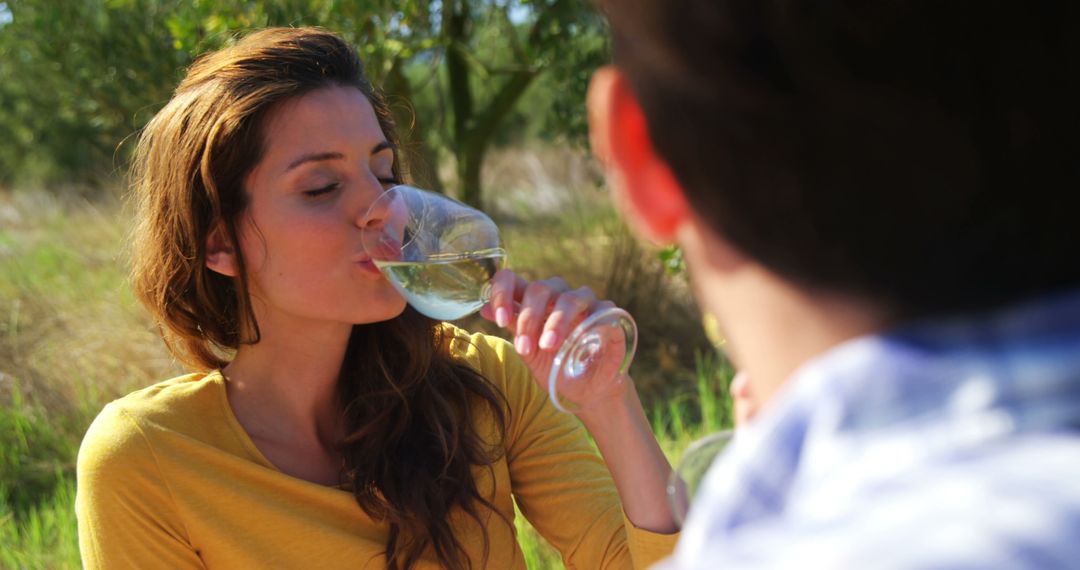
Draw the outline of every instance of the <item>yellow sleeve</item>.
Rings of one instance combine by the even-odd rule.
[[[510,406],[506,442],[512,489],[519,509],[541,535],[559,551],[567,568],[595,569],[606,568],[645,568],[672,553],[678,535],[660,535],[636,528],[624,518],[618,494],[606,466],[589,441],[586,431],[577,419],[554,408],[532,377],[528,368],[508,343],[499,339],[491,339],[487,341],[494,350],[482,355],[482,359],[495,358],[499,367],[485,366],[485,373],[494,381],[501,381]]]
[[[638,528],[624,516],[624,524],[629,536],[628,540],[632,556],[634,568],[642,569],[649,568],[660,561],[669,557],[673,554],[676,543],[680,535],[678,532],[670,534],[660,534]]]
[[[203,563],[189,541],[182,521],[176,512],[172,496],[154,457],[154,451],[136,422],[115,404],[109,404],[95,420],[84,437],[78,456],[76,509],[80,549],[84,568],[91,570],[98,568],[168,568],[181,569],[204,568]]]

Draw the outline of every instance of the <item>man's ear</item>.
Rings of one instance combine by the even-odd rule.
[[[229,277],[235,277],[239,275],[237,256],[232,241],[227,234],[224,223],[218,220],[208,235],[206,246],[206,266],[211,270]]]
[[[660,243],[672,242],[678,229],[687,219],[689,209],[681,187],[666,162],[655,152],[644,114],[627,78],[616,68],[609,66],[595,71],[590,84],[587,105],[589,111],[590,137],[594,153],[604,165],[608,180],[628,221],[647,238]]]

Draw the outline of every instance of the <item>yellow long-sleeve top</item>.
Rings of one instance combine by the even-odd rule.
[[[136,391],[106,406],[88,430],[79,452],[76,505],[81,553],[86,568],[383,568],[388,526],[366,516],[348,490],[319,485],[284,474],[263,456],[234,416],[226,395],[226,379],[217,372],[186,375]],[[556,411],[533,380],[527,367],[504,340],[483,335],[468,335],[456,329],[450,352],[470,363],[504,393],[510,406],[504,440],[505,452],[492,469],[475,469],[479,487],[507,520],[514,519],[513,497],[528,520],[562,555],[567,568],[642,568],[671,553],[676,536],[654,534],[635,528],[625,518],[608,471],[587,440],[585,432],[576,419]],[[492,513],[485,524],[491,546],[485,560],[481,527],[467,516],[453,517],[453,526],[475,568],[525,568],[513,528]],[[496,424],[487,418],[480,432],[496,434]],[[435,559],[427,559],[421,567],[437,567]]]

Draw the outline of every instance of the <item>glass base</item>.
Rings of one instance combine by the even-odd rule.
[[[571,333],[554,358],[548,381],[549,397],[558,410],[571,413],[580,408],[567,393],[586,396],[590,390],[600,390],[600,386],[589,386],[593,382],[620,381],[626,375],[635,353],[637,344],[637,328],[632,316],[623,309],[611,308],[596,313],[583,320]],[[612,361],[604,357],[607,350],[622,351],[621,358],[611,355],[619,360],[615,369],[608,370],[612,365]]]

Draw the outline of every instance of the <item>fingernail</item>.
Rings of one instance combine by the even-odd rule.
[[[526,336],[519,336],[515,341],[515,347],[518,353],[526,357],[531,351],[531,339]]]
[[[540,339],[539,343],[539,347],[543,349],[550,349],[555,347],[556,343],[556,335],[555,331],[550,330],[544,332]]]
[[[500,327],[506,327],[509,323],[509,313],[505,307],[498,307],[495,312],[496,322]]]

